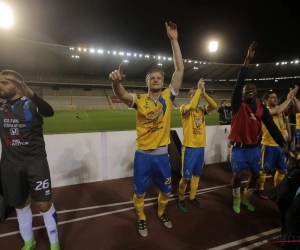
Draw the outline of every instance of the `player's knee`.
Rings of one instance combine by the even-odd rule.
[[[186,178],[182,177],[182,181],[185,185],[186,184],[189,182],[190,178]]]
[[[166,193],[161,192],[161,195],[165,197],[169,197],[171,193],[172,192]]]
[[[139,199],[143,198],[145,195],[145,193],[141,194],[135,194],[136,198]]]
[[[47,201],[37,202],[37,204],[39,211],[44,213],[45,212],[46,212],[50,209],[52,205],[52,201],[51,200]]]
[[[233,180],[237,181],[235,182],[241,181],[242,177],[242,172],[235,172],[233,175]]]

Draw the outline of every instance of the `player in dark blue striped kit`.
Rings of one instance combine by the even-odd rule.
[[[49,238],[51,250],[60,250],[57,229],[57,214],[52,202],[51,181],[50,174],[45,147],[45,142],[43,136],[43,118],[53,116],[54,112],[51,106],[46,102],[37,96],[25,83],[21,75],[14,71],[10,70],[5,70],[0,73],[0,98],[4,100],[0,105],[0,134],[2,146],[2,153],[0,162],[2,183],[5,197],[10,205],[15,207],[16,209],[20,232],[25,244],[22,250],[31,250],[36,248],[36,242],[34,238],[32,226],[32,214],[30,206],[32,198],[36,202],[40,212],[42,214]]]

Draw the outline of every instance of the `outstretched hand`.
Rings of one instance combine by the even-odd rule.
[[[165,22],[165,25],[167,32],[168,37],[172,40],[178,39],[177,25],[175,23],[171,22],[167,23],[169,22]]]
[[[288,101],[289,100],[293,100],[294,96],[295,97],[298,90],[298,86],[296,84],[294,90],[293,88],[289,88],[289,92],[287,96]]]
[[[112,83],[115,84],[120,83],[124,80],[126,76],[123,73],[123,67],[122,63],[121,63],[118,70],[115,70],[109,74],[109,78]]]
[[[251,59],[250,60],[254,57],[255,53],[255,49],[258,45],[259,44],[255,41],[253,41],[249,47],[247,55],[247,59]]]
[[[5,79],[11,82],[16,86],[17,94],[30,98],[32,98],[34,96],[34,92],[22,81],[9,77],[5,77]]]

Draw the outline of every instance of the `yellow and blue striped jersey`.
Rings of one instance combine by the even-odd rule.
[[[272,116],[274,122],[279,129],[283,137],[286,138],[287,127],[286,120],[286,119],[283,113],[280,113],[280,114]],[[274,140],[267,129],[265,125],[262,122],[262,139],[261,144],[271,146],[278,146],[278,145]]]
[[[296,113],[295,117],[296,115],[296,129],[300,129],[300,113]]]
[[[206,135],[205,116],[206,112],[202,106],[200,106],[195,109],[184,114],[183,115],[186,104],[182,104],[180,108],[182,124],[183,126],[183,140],[182,144],[183,146],[196,148],[201,147],[205,147],[206,145]]]
[[[170,88],[166,88],[165,90],[161,92],[159,99],[155,101],[148,97],[147,94],[133,94],[134,98],[134,102],[133,106],[136,110],[136,124],[137,136],[136,143],[137,149],[142,150],[153,150],[159,147],[167,145],[170,143],[170,123],[171,115],[172,103],[175,97]]]

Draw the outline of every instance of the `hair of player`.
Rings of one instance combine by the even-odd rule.
[[[6,69],[2,71],[1,70],[0,75],[11,75],[16,79],[22,81],[24,81],[23,77],[18,73],[17,72],[13,70]]]

